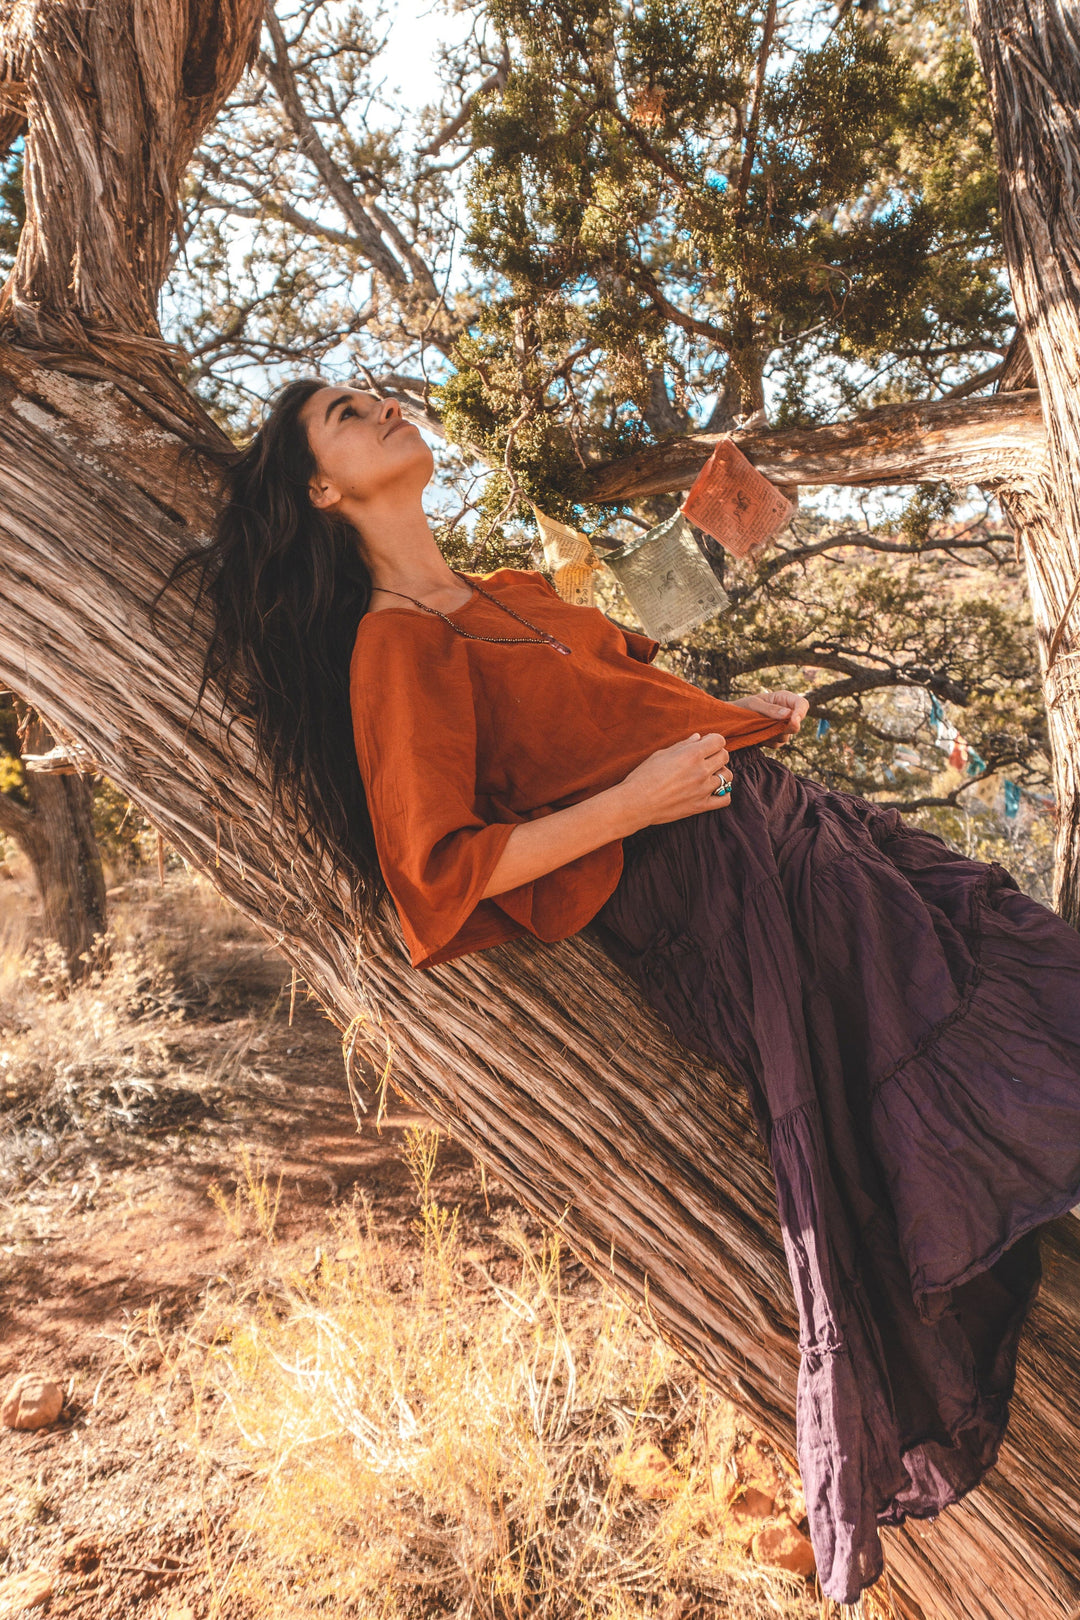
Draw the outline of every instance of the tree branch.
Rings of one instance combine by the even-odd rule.
[[[497,68],[467,98],[458,114],[444,125],[427,145],[419,149],[417,156],[421,158],[433,157],[456,137],[469,121],[478,98],[491,90],[503,88],[508,80],[510,62],[508,50],[504,45],[502,58]]]
[[[382,231],[373,220],[325,145],[301,98],[289,57],[287,40],[272,3],[266,6],[265,21],[274,46],[274,55],[261,54],[260,64],[278,96],[287,119],[296,136],[299,149],[312,163],[331,197],[355,232],[358,241],[372,266],[399,292],[409,287],[410,279],[406,270],[386,244]]]
[[[779,484],[870,486],[938,481],[1032,490],[1038,487],[1047,465],[1046,435],[1035,389],[977,400],[937,401],[883,406],[846,421],[811,429],[753,429],[731,434],[732,439],[765,476]],[[653,445],[621,460],[595,467],[583,476],[576,492],[580,499],[603,504],[687,490],[722,435],[699,433]]]

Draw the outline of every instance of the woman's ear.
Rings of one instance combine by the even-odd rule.
[[[309,483],[309,500],[314,507],[320,510],[326,510],[337,504],[340,499],[340,491],[328,480],[320,476]]]

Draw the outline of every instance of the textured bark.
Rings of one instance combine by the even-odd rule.
[[[101,856],[93,829],[91,788],[83,776],[75,774],[30,773],[27,779],[28,807],[0,794],[0,830],[15,840],[30,863],[42,903],[44,935],[60,945],[71,980],[78,980],[86,970],[85,956],[92,951],[96,937],[105,934],[107,903]],[[25,739],[26,751],[43,753],[53,747],[53,739],[41,720],[30,720]]]
[[[420,974],[411,971],[392,915],[363,949],[346,901],[304,849],[290,862],[275,859],[268,795],[243,725],[191,714],[207,625],[180,589],[169,592],[154,623],[147,606],[175,560],[213,521],[214,472],[189,446],[215,432],[168,372],[153,323],[152,278],[161,271],[176,163],[160,131],[188,144],[229,86],[253,39],[259,11],[248,2],[171,4],[54,1],[28,60],[31,240],[7,303],[13,341],[0,346],[0,676],[75,739],[184,853],[285,952],[378,1073],[390,1049],[393,1079],[646,1311],[654,1324],[787,1449],[793,1446],[797,1332],[768,1169],[738,1082],[684,1052],[585,933],[552,948],[522,941]],[[971,1499],[934,1525],[888,1537],[898,1610],[918,1620],[1057,1620],[1080,1603],[1080,1418],[1075,1360],[1080,1324],[1080,1228],[1066,1220],[1046,1242],[1053,1272],[1028,1334],[1012,1430],[999,1468]],[[1041,455],[1026,400],[1000,405],[1024,418],[1028,461]],[[187,65],[194,49],[204,89],[190,91]],[[101,46],[105,24],[114,29],[115,53]]]
[[[114,377],[122,371],[148,407],[195,420],[156,319],[156,302],[178,222],[178,189],[197,142],[256,48],[260,7],[247,0],[214,5],[203,0],[9,0],[0,9],[0,103],[14,96],[18,109],[0,128],[9,141],[26,123],[24,182],[27,210],[14,268],[2,298],[8,335],[56,357],[70,369],[80,356],[92,376],[96,361]]]
[[[1049,0],[966,0],[975,46],[989,90],[998,153],[1004,242],[1014,300],[1047,423],[1047,471],[1031,494],[1005,497],[1005,505],[1022,541],[1032,608],[1040,642],[1059,813],[1055,901],[1061,914],[1080,927],[1080,16],[1075,5]]]

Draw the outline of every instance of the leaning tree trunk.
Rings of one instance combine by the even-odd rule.
[[[44,936],[60,946],[69,977],[74,981],[83,976],[96,942],[106,932],[106,892],[101,857],[92,822],[92,794],[88,783],[82,775],[32,772],[27,779],[29,805],[24,806],[12,799],[0,798],[0,830],[14,839],[30,864],[42,904]],[[46,753],[54,742],[42,720],[30,720],[24,737],[25,753]]]
[[[1003,491],[1003,503],[1022,540],[1033,612],[1040,640],[1058,806],[1056,903],[1062,915],[1080,927],[1080,15],[1074,5],[1053,0],[966,0],[973,38],[989,91],[998,153],[1003,234],[1012,290],[1047,423],[1048,469],[1039,491],[1021,499]]]
[[[798,1340],[770,1173],[739,1084],[681,1049],[586,932],[551,948],[523,940],[418,975],[411,969],[391,912],[362,946],[347,901],[305,851],[279,867],[273,853],[270,799],[243,724],[205,715],[190,723],[207,625],[182,590],[168,592],[154,621],[147,607],[174,560],[206,532],[215,508],[214,472],[190,447],[216,433],[170,371],[152,315],[176,186],[194,140],[238,75],[258,26],[258,0],[43,0],[38,10],[24,0],[9,9],[27,32],[0,34],[0,57],[26,88],[29,216],[7,302],[9,341],[0,345],[0,672],[64,734],[75,738],[186,855],[286,953],[376,1070],[391,1052],[394,1081],[562,1232],[594,1268],[647,1307],[650,1321],[792,1453]],[[1058,1620],[1080,1603],[1080,1228],[1066,1220],[1047,1238],[1048,1285],[1030,1323],[1009,1439],[987,1484],[934,1525],[889,1535],[888,1554],[899,1611],[915,1620]],[[991,467],[1020,479],[1042,444],[1025,400],[1023,432],[995,443]],[[788,462],[789,481],[829,481],[829,443]]]

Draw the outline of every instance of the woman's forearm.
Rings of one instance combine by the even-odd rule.
[[[483,898],[504,893],[546,875],[560,867],[617,839],[628,836],[643,825],[630,796],[620,783],[577,804],[515,827],[508,840],[483,892]]]

